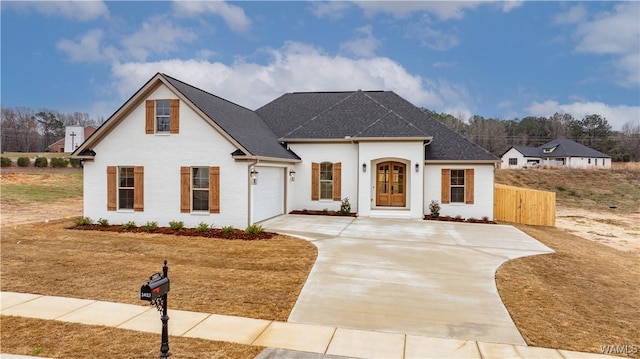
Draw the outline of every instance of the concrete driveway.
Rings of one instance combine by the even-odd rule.
[[[285,215],[262,223],[267,230],[295,235],[311,240],[319,249],[317,260],[289,318],[289,322],[319,324],[351,328],[520,345],[526,345],[498,295],[495,283],[495,271],[501,264],[510,259],[554,251],[512,226],[426,221],[418,220]]]

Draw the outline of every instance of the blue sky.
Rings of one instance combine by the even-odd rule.
[[[359,2],[207,2],[185,1],[142,2],[31,2],[1,1],[1,99],[3,107],[47,108],[63,112],[80,111],[107,118],[156,72],[162,72],[254,110],[285,92],[299,91],[368,90],[392,90],[419,106],[467,119],[472,115],[508,119],[565,112],[580,118],[592,112],[605,116],[615,130],[627,122],[640,123],[640,2],[488,2],[375,1]]]

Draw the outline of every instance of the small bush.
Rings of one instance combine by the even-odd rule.
[[[19,157],[17,160],[17,165],[20,167],[25,167],[29,166],[31,162],[29,158],[27,157]]]
[[[347,198],[342,199],[341,206],[339,212],[340,214],[345,215],[349,215],[351,211],[351,207],[348,196]]]
[[[81,217],[75,220],[75,224],[78,226],[83,226],[92,224],[94,222],[88,217]]]
[[[56,168],[63,168],[67,167],[69,163],[66,159],[53,157],[55,158],[51,158],[50,162],[50,166]]]
[[[158,228],[158,224],[156,221],[152,221],[152,222],[147,221],[142,227],[144,231],[149,232],[151,232],[157,229]]]
[[[180,230],[184,228],[184,223],[181,221],[170,221],[169,224],[170,228],[175,231]]]
[[[43,168],[48,166],[48,162],[47,158],[43,157],[37,157],[34,162],[34,166]]]
[[[430,214],[432,218],[436,218],[439,217],[440,210],[441,208],[438,201],[432,200],[430,204],[429,205]]]
[[[123,224],[122,227],[124,230],[128,230],[133,229],[137,227],[135,221],[130,221],[128,222]]]
[[[100,225],[103,226],[109,226],[109,221],[106,219],[101,218],[96,222]]]
[[[6,157],[0,157],[0,166],[3,167],[10,167],[12,164],[12,162],[10,158]]]
[[[197,225],[196,230],[198,232],[204,232],[208,231],[211,227],[207,223],[203,222],[201,222]]]
[[[235,233],[235,228],[232,226],[223,226],[221,229],[222,234],[231,235]]]
[[[253,224],[246,227],[245,232],[246,233],[250,235],[258,235],[263,232],[263,227],[259,225]]]
[[[76,168],[80,166],[80,164],[81,160],[77,158],[70,158],[69,160],[69,164],[74,168]]]

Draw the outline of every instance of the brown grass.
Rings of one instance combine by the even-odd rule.
[[[612,169],[574,169],[570,168],[548,169],[529,169],[525,170],[507,169],[496,171],[495,179],[496,183],[548,191],[557,192],[557,203],[564,206],[595,210],[609,210],[609,206],[617,206],[618,211],[625,213],[640,212],[640,166],[630,164],[613,166]]]
[[[104,327],[16,317],[1,316],[2,352],[17,354],[71,359],[102,358],[158,358],[160,351],[160,336],[156,334]],[[204,358],[253,358],[265,348],[254,346],[181,337],[169,337],[171,358],[199,359]]]
[[[306,241],[280,235],[270,240],[244,241],[172,236],[168,235],[81,231],[66,229],[72,222],[62,221],[46,225],[23,225],[16,228],[2,227],[1,278],[2,290],[110,301],[142,305],[147,304],[139,300],[140,287],[152,273],[161,270],[163,260],[168,259],[171,284],[169,304],[171,309],[176,309],[286,321],[317,255],[317,247]],[[158,357],[160,335],[103,327],[3,316],[1,320],[2,342],[1,351],[27,355],[39,354],[45,356],[59,358],[88,358],[92,357],[135,358]],[[174,337],[170,339],[171,350],[176,358],[254,358],[263,348],[230,343]]]
[[[502,299],[528,345],[588,352],[602,353],[602,345],[623,344],[640,346],[640,299],[640,254],[633,252],[622,252],[576,236],[555,228],[526,226],[520,224],[519,228],[553,249],[557,253],[523,258],[506,262],[496,272],[496,282]]]

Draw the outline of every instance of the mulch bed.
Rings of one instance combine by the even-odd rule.
[[[109,225],[105,226],[98,224],[91,224],[87,225],[78,225],[70,227],[68,229],[116,232],[139,233],[166,234],[171,235],[197,237],[214,238],[234,240],[267,240],[272,238],[277,234],[269,232],[262,232],[258,234],[249,234],[237,228],[233,234],[224,233],[221,229],[214,228],[204,231],[199,231],[194,228],[185,228],[178,230],[174,230],[168,227],[162,227],[152,230],[147,230],[141,227],[125,229],[120,225]]]
[[[443,216],[434,217],[430,215],[425,215],[424,220],[444,221],[455,222],[473,223],[490,224],[497,224],[497,222],[495,221],[480,219],[469,218],[467,219],[459,217]]]
[[[340,216],[347,217],[345,216],[353,217],[357,217],[357,213],[352,212],[348,214],[343,214],[338,211],[330,210],[308,210],[304,209],[306,210],[294,210],[290,212],[289,213],[289,214],[310,215],[315,215],[336,216]]]

